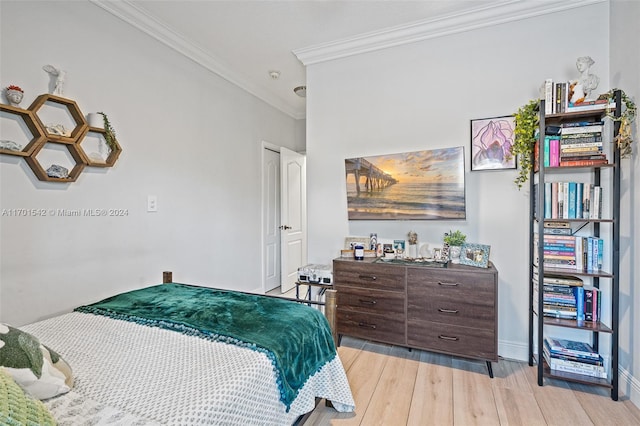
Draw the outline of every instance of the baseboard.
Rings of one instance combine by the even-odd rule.
[[[620,393],[625,395],[636,407],[640,408],[640,381],[629,373],[626,369],[620,368],[619,371],[619,387]]]
[[[520,342],[498,341],[498,352],[499,356],[503,358],[521,361],[528,362],[528,358],[529,354],[528,344],[524,344]]]

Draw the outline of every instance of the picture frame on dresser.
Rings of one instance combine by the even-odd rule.
[[[516,155],[511,155],[510,151],[514,141],[515,123],[515,118],[513,115],[471,120],[471,151],[471,171],[517,169]]]
[[[471,243],[465,243],[462,247],[461,251],[460,260],[460,264],[484,268],[487,268],[489,259],[490,251],[490,246],[488,245]]]

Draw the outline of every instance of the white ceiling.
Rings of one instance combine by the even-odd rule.
[[[306,84],[305,65],[396,45],[468,30],[474,28],[585,5],[604,0],[450,0],[446,1],[362,0],[315,1],[307,0],[161,0],[91,0],[92,2],[194,60],[206,68],[248,91],[294,118],[305,118],[306,101],[293,93],[294,87]],[[269,74],[273,70],[281,72],[276,81]]]

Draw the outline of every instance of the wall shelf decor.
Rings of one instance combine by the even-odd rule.
[[[3,120],[12,120],[17,122],[18,133],[24,133],[24,139],[28,141],[21,150],[5,149],[0,148],[0,154],[19,156],[24,157],[28,165],[38,179],[42,181],[67,183],[76,181],[81,172],[87,167],[113,167],[122,152],[122,148],[114,137],[111,148],[107,146],[104,129],[89,126],[80,108],[74,100],[51,94],[44,94],[37,97],[27,109],[4,104],[0,104],[0,110]],[[67,178],[49,176],[43,164],[42,154],[48,150],[55,151],[54,147],[48,144],[65,146],[64,154],[68,154],[73,164],[69,164],[69,174]],[[5,140],[4,131],[0,135],[0,140]],[[50,123],[52,118],[58,123]]]
[[[27,163],[38,179],[42,181],[55,182],[72,182],[76,181],[79,175],[84,169],[86,165],[84,162],[77,145],[73,144],[62,144],[68,151],[75,163],[69,170],[69,176],[66,178],[52,177],[48,175],[45,169],[41,164],[37,157],[42,151],[47,149],[47,143],[44,143],[37,146],[33,153],[25,159]]]
[[[46,138],[45,135],[37,121],[33,112],[29,110],[25,110],[21,108],[3,104],[0,104],[0,112],[3,116],[3,120],[15,120],[17,123],[17,127],[22,127],[20,123],[22,122],[30,134],[27,134],[20,129],[17,133],[25,133],[25,138],[30,140],[22,147],[22,150],[16,151],[9,149],[0,149],[0,154],[19,156],[30,156],[36,147],[44,142]],[[8,126],[8,123],[4,124]]]
[[[89,127],[89,129],[82,141],[80,141],[78,145],[79,151],[84,163],[92,167],[111,167],[114,165],[122,151],[122,149],[116,139],[112,140],[115,148],[110,148],[108,147],[104,136],[106,132],[103,128]],[[90,138],[96,140],[98,144],[102,146],[108,153],[101,155],[100,159],[95,157],[92,153],[87,154],[88,148],[84,147],[90,142]]]

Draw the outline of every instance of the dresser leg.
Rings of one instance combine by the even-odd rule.
[[[338,334],[337,345],[338,348],[341,345],[342,335],[343,334]]]
[[[494,378],[493,370],[492,369],[492,365],[490,361],[486,361],[488,371],[490,378]]]

